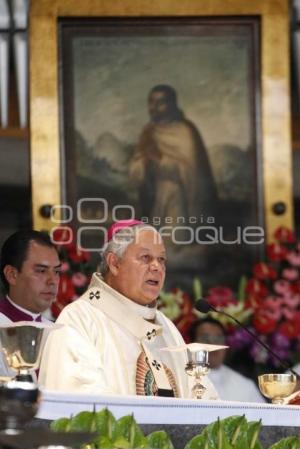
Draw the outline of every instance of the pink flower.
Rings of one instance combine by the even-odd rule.
[[[290,281],[298,280],[299,276],[298,270],[297,270],[294,268],[287,268],[283,270],[282,275],[284,278]]]
[[[298,294],[285,294],[281,300],[283,305],[287,305],[289,307],[293,309],[296,309],[300,303],[300,295]]]
[[[61,272],[64,273],[68,271],[69,271],[70,267],[69,263],[67,262],[62,262],[61,268]]]
[[[291,287],[289,282],[285,280],[281,279],[274,283],[274,289],[276,293],[281,294],[286,294],[291,292]]]
[[[288,320],[290,320],[294,319],[295,315],[295,311],[290,309],[291,308],[286,307],[282,307],[282,315]]]
[[[73,285],[76,287],[81,287],[85,286],[88,280],[88,279],[86,275],[79,272],[73,274],[72,279]]]
[[[286,255],[286,259],[291,265],[296,267],[300,267],[300,255],[295,252],[290,252]]]

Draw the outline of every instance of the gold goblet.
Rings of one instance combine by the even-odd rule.
[[[266,397],[271,400],[273,404],[282,404],[285,398],[291,394],[294,390],[296,386],[296,376],[293,374],[264,374],[259,376],[258,375],[258,380],[259,388],[262,394]]]

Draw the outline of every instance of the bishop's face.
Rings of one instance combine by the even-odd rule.
[[[147,305],[153,303],[157,298],[164,284],[166,267],[166,253],[164,245],[160,235],[155,230],[140,230],[136,237],[136,242],[129,245],[125,253],[121,258],[116,260],[114,266],[110,269],[113,273],[113,282],[112,287],[128,298],[137,303],[143,305]]]

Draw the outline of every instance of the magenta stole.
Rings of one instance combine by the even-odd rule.
[[[22,311],[17,308],[6,299],[8,298],[1,298],[0,301],[0,313],[2,313],[3,314],[13,322],[24,321],[34,321],[33,317],[30,315]],[[41,322],[41,315],[39,315],[35,321],[40,322]]]

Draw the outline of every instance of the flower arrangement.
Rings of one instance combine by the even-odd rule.
[[[182,335],[185,341],[189,343],[189,330],[192,323],[198,318],[194,310],[193,301],[189,295],[185,292],[179,288],[175,288],[168,292],[161,291],[158,302],[158,308],[171,320],[172,320]]]
[[[242,279],[237,297],[233,293],[231,289],[223,287],[216,287],[209,290],[206,300],[215,307],[232,315],[248,327],[282,359],[292,365],[300,361],[300,244],[296,240],[294,233],[286,228],[280,226],[274,234],[275,242],[267,245],[267,261],[254,264],[252,271],[253,275],[249,280]],[[229,319],[218,314],[213,317],[221,321],[228,331],[228,343],[231,348],[248,352],[253,361],[266,367],[278,367],[278,361],[247,334],[243,329],[239,328]]]
[[[209,289],[206,294],[202,294],[200,280],[194,279],[194,298],[204,297],[214,308],[225,312],[237,319],[261,340],[266,344],[282,359],[292,366],[300,361],[300,243],[296,241],[294,233],[287,228],[279,227],[274,234],[275,242],[266,246],[266,261],[254,264],[251,278],[242,277],[237,293],[225,286],[216,286]],[[249,358],[265,372],[269,369],[279,368],[278,361],[232,320],[224,315],[214,312],[210,312],[211,316],[222,323],[227,332],[227,342],[233,351],[248,355]],[[189,333],[190,327],[194,320],[204,316],[193,308],[193,301],[189,295],[180,289],[175,289],[168,293],[162,292],[159,303],[160,309],[175,323],[182,334],[186,342],[189,342]]]
[[[55,243],[59,254],[62,265],[61,270],[62,274],[61,274],[58,293],[55,301],[51,307],[51,311],[54,318],[57,318],[64,307],[75,300],[87,290],[91,276],[94,270],[91,258],[91,254],[88,252],[79,250],[72,236],[69,229],[61,227],[62,228],[56,228],[52,235],[52,239]]]

